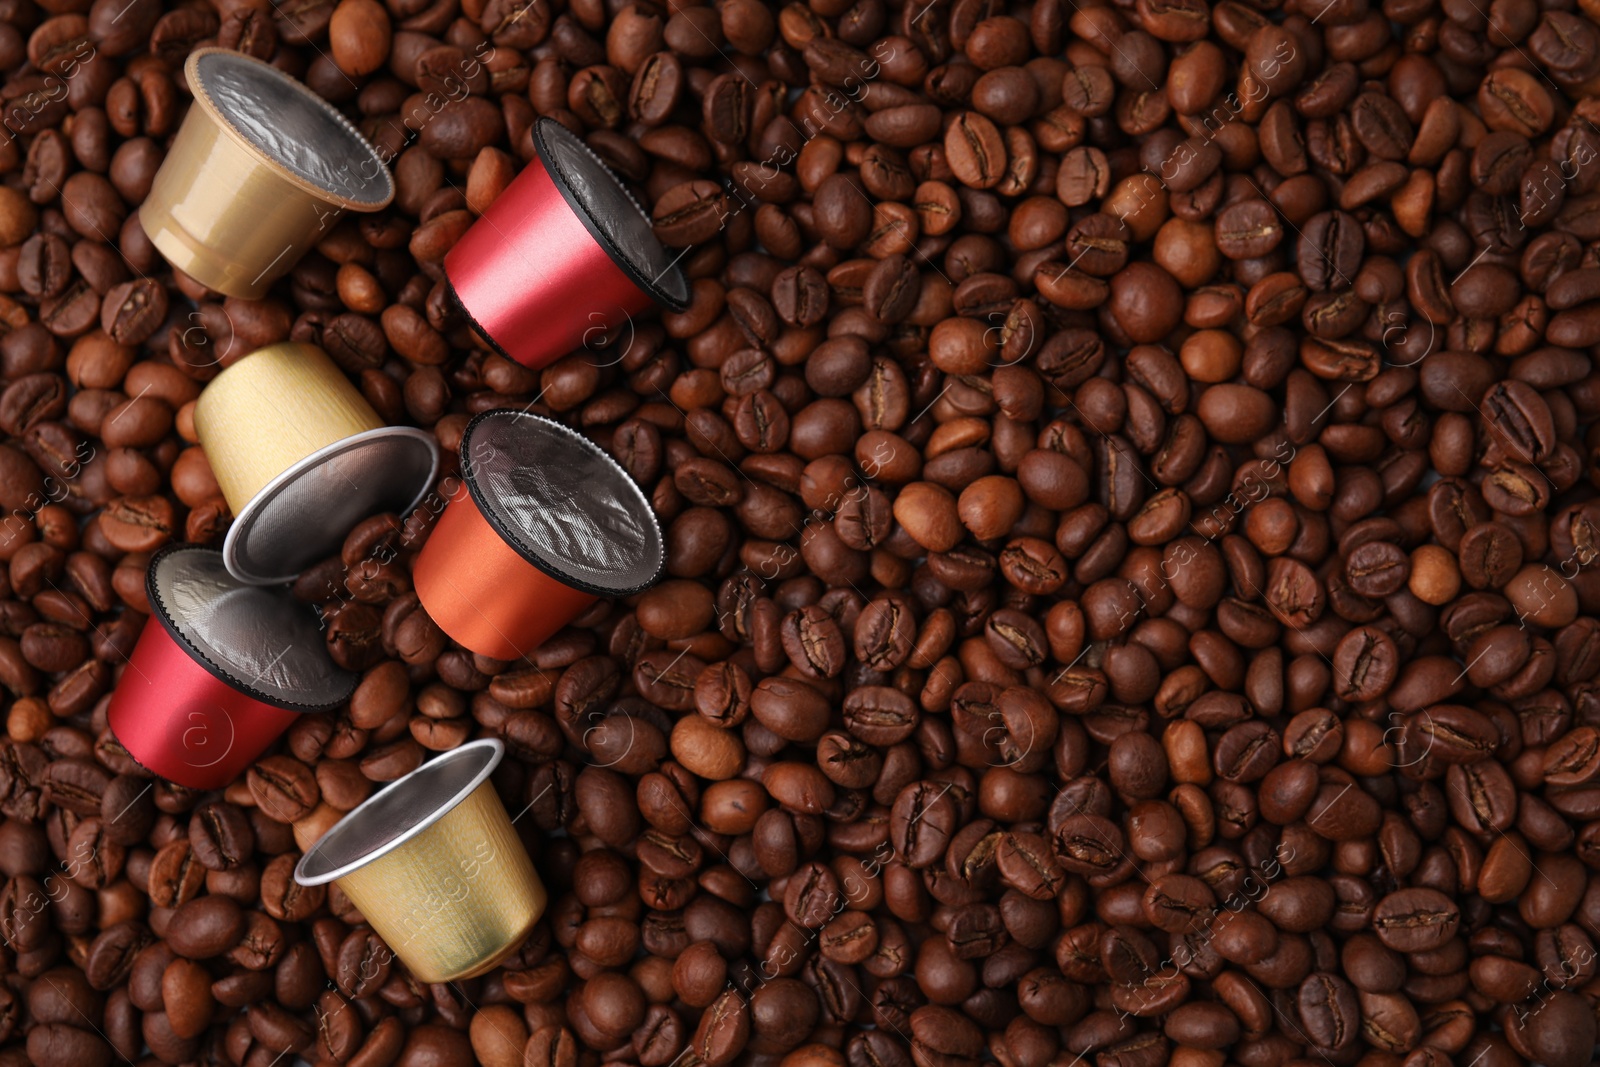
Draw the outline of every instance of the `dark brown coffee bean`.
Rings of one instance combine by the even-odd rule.
[[[254,839],[247,816],[238,808],[221,801],[211,801],[196,808],[189,822],[189,838],[194,857],[203,866],[214,871],[228,870],[243,865],[254,850]]]
[[[53,762],[45,768],[42,778],[44,797],[58,807],[86,816],[100,814],[104,801],[104,796],[113,778],[106,770],[90,760],[69,758]]]
[[[937,1006],[924,1006],[911,1013],[912,1059],[920,1067],[966,1067],[977,1062],[983,1047],[981,1032],[976,1024],[965,1016],[949,1008]]]
[[[1257,258],[1269,254],[1280,245],[1285,235],[1285,229],[1272,205],[1263,200],[1243,200],[1230,206],[1218,214],[1215,226],[1216,247],[1228,258],[1238,260]]]
[[[119,285],[106,294],[101,326],[112,339],[122,344],[137,345],[143,342],[161,325],[167,314],[167,300],[165,288],[153,280],[143,279]]]
[[[963,112],[956,117],[945,133],[944,148],[950,168],[956,178],[969,188],[986,189],[996,187],[1004,176],[1007,162],[1006,145],[1000,133],[989,119],[974,112]]]
[[[880,321],[891,325],[903,321],[913,310],[920,295],[920,273],[915,264],[903,255],[896,254],[881,260],[868,277],[863,293],[864,306]]]
[[[772,303],[780,318],[790,326],[805,327],[816,325],[827,313],[829,304],[828,289],[825,279],[811,267],[791,267],[779,274],[772,284]]]
[[[1365,239],[1359,224],[1350,216],[1338,211],[1320,213],[1310,219],[1302,229],[1297,254],[1300,275],[1311,289],[1339,291],[1350,287],[1359,268],[1365,245]]]
[[[1453,936],[1459,921],[1459,910],[1449,898],[1435,890],[1418,888],[1402,890],[1390,894],[1379,901],[1373,915],[1374,930],[1386,945],[1398,951],[1414,952],[1439,946]]]
[[[148,834],[156,818],[156,812],[151,794],[151,783],[129,775],[118,775],[107,783],[102,795],[99,815],[106,832],[113,840],[125,846],[139,842]]]
[[[698,181],[684,183],[658,203],[654,217],[655,232],[665,245],[681,247],[707,240],[719,232],[728,219],[730,209],[722,189],[713,182]]]
[[[949,794],[950,787],[931,782],[919,782],[906,786],[895,799],[890,819],[890,836],[902,860],[913,867],[929,867],[942,856],[944,848],[955,829],[956,806]]]
[[[1298,992],[1299,1015],[1307,1030],[1307,1034],[1321,1047],[1338,1050],[1349,1046],[1358,1036],[1360,1024],[1355,1021],[1361,1017],[1356,988],[1338,975],[1324,972],[1311,975],[1300,984]]]
[[[27,1034],[27,1056],[31,1062],[52,1067],[67,1067],[74,1064],[84,1064],[102,1067],[112,1062],[113,1050],[106,1041],[91,1030],[64,1023],[48,1023],[33,1027]]]
[[[206,868],[197,860],[188,838],[167,843],[158,851],[150,864],[148,880],[149,896],[160,907],[175,908],[193,898],[205,883]]]
[[[309,814],[316,805],[319,794],[315,777],[310,769],[303,764],[287,757],[279,756],[262,761],[250,769],[248,781],[252,796],[265,814],[282,822],[293,823]]]
[[[245,914],[236,902],[226,897],[207,895],[190,900],[177,908],[170,923],[167,940],[178,954],[187,958],[204,960],[219,956],[234,946],[245,931]]]
[[[348,997],[357,997],[368,994],[388,979],[393,956],[372,931],[357,931],[350,933],[337,948],[333,978],[342,994]]]

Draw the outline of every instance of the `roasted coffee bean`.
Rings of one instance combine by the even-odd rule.
[[[168,941],[179,955],[192,959],[208,959],[221,955],[236,944],[246,929],[246,915],[235,901],[228,897],[205,895],[191,900],[177,908],[168,929]]]
[[[1298,251],[1299,273],[1311,289],[1339,291],[1351,287],[1363,255],[1365,240],[1359,224],[1350,216],[1338,211],[1320,213],[1307,222],[1301,234]]]
[[[309,814],[315,808],[319,795],[316,777],[311,769],[300,762],[284,756],[274,756],[260,762],[250,769],[247,780],[251,794],[260,809],[270,817],[285,823],[293,823]]]
[[[906,786],[895,799],[890,818],[890,837],[903,861],[914,867],[925,867],[937,862],[956,827],[956,805],[949,795],[950,787],[931,782],[919,782]]]
[[[106,769],[87,759],[69,757],[48,764],[44,769],[42,784],[45,798],[58,807],[85,816],[99,814],[104,804],[104,796],[113,778]]]
[[[144,341],[162,324],[167,312],[167,295],[164,287],[149,278],[119,285],[106,294],[101,326],[111,338],[121,344],[137,345]]]
[[[982,1034],[976,1023],[964,1015],[947,1007],[929,1005],[918,1008],[910,1015],[912,1061],[920,1067],[943,1065],[951,1067],[976,1063],[983,1049]]]
[[[198,861],[188,838],[169,842],[157,851],[148,868],[148,892],[152,902],[161,907],[174,908],[194,898],[205,883],[206,867]]]
[[[863,305],[880,321],[890,325],[903,321],[915,308],[920,292],[920,273],[915,264],[904,255],[896,254],[881,260],[869,275],[863,291]]]
[[[827,314],[829,304],[828,289],[825,279],[814,269],[806,267],[791,267],[779,274],[772,283],[772,302],[779,316],[790,326],[801,327],[813,326]]]
[[[0,1036],[38,1064],[126,1060],[530,1065],[766,1059],[886,1067],[1095,1060],[1097,1067],[1291,1060],[1590,1063],[1594,832],[1599,522],[1591,507],[1600,327],[1598,139],[1585,119],[1598,35],[1583,10],[1345,5],[1272,17],[1238,3],[855,5],[637,5],[294,0],[270,13],[97,0],[0,17],[9,138],[0,144],[0,454],[0,683],[11,697],[0,755],[0,921],[19,991],[0,995]],[[170,541],[221,544],[230,512],[193,432],[193,401],[219,368],[284,339],[322,345],[388,424],[420,427],[449,455],[473,413],[529,403],[605,445],[642,487],[666,531],[666,580],[623,603],[602,599],[521,662],[494,661],[455,644],[419,604],[409,570],[452,485],[411,514],[374,516],[292,587],[319,615],[333,660],[363,676],[348,709],[303,717],[233,784],[202,794],[151,778],[105,728],[103,706],[150,614],[143,579],[150,555]],[[261,300],[224,297],[170,271],[136,220],[185,100],[176,72],[202,43],[236,49],[298,74],[394,162],[394,204],[342,220]],[[491,782],[527,839],[551,899],[530,940],[479,979],[419,986],[337,888],[298,886],[291,873],[311,839],[426,756],[483,735],[510,750]],[[500,356],[453,304],[444,258],[535,151],[534,116],[559,119],[615,170],[692,284],[686,311],[637,313],[609,342],[535,372]]]
[[[110,780],[101,796],[100,818],[107,834],[118,843],[125,846],[140,843],[149,833],[156,818],[156,810],[149,783],[131,775],[121,774]]]
[[[946,131],[944,142],[945,153],[951,172],[966,186],[977,189],[989,189],[999,184],[1005,173],[1007,158],[1006,145],[999,131],[988,118],[973,112],[963,112],[957,116]]]
[[[1299,1016],[1306,1028],[1306,1033],[1321,1047],[1334,1050],[1345,1049],[1359,1037],[1361,1013],[1356,990],[1348,981],[1336,974],[1318,973],[1306,978],[1299,986],[1298,995]]]
[[[247,862],[254,849],[254,839],[248,818],[240,809],[221,801],[210,801],[196,808],[189,822],[189,839],[195,859],[208,869],[215,871],[229,870]]]
[[[1452,937],[1459,923],[1459,910],[1453,901],[1437,890],[1419,888],[1396,891],[1379,901],[1374,911],[1372,922],[1378,937],[1389,947],[1401,952],[1414,952],[1437,947]]]

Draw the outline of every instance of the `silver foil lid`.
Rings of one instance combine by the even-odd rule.
[[[146,585],[152,609],[170,634],[215,676],[234,688],[264,702],[293,710],[320,711],[336,706],[351,697],[358,677],[337,667],[329,655],[314,612],[283,588],[243,584],[229,574],[219,552],[194,546],[174,546],[157,553],[148,569]]]
[[[664,563],[664,541],[651,507],[638,486],[612,458],[588,440],[555,421],[526,412],[500,410],[481,413],[469,425],[461,444],[462,474],[486,521],[529,562],[565,584],[602,596],[628,595],[646,588],[656,580]]]
[[[200,87],[229,125],[267,157],[308,182],[359,204],[385,204],[393,193],[392,177],[374,150],[344,117],[309,89],[271,67],[237,54],[221,52],[202,56],[196,66]]]
[[[257,583],[289,582],[309,567],[337,552],[349,530],[366,517],[383,512],[406,514],[424,497],[438,470],[438,447],[432,435],[412,427],[384,427],[354,435],[317,451],[278,476],[251,499],[228,530],[223,552],[230,570],[242,579]]]
[[[672,254],[655,235],[650,218],[617,177],[583,141],[555,119],[542,118],[535,124],[535,144],[548,173],[591,234],[642,290],[658,302],[677,310],[684,310],[693,298],[688,279]]]

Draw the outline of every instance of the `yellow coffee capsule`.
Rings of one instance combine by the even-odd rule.
[[[503,743],[485,738],[446,752],[390,784],[340,820],[305,853],[293,873],[298,884],[311,886],[335,882],[418,981],[437,984],[484,973],[522,945],[546,906],[546,892],[489,777],[504,755]]]
[[[223,555],[229,572],[241,581],[263,584],[293,580],[304,569],[337,553],[350,529],[367,516],[386,511],[404,515],[424,496],[438,471],[439,453],[434,435],[415,427],[387,426],[354,385],[319,347],[283,342],[258,350],[229,367],[204,388],[194,410],[195,432],[235,518],[224,542]]]

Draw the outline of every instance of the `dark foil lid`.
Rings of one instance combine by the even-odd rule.
[[[675,255],[656,237],[649,217],[618,178],[583,141],[555,119],[541,118],[534,126],[535,147],[553,181],[594,238],[642,290],[658,302],[680,311],[686,309],[692,298],[689,282]]]
[[[293,710],[320,711],[339,705],[350,697],[359,679],[338,667],[329,656],[317,619],[310,607],[295,600],[287,588],[243,584],[228,573],[220,552],[191,546],[173,546],[157,554],[150,563],[146,583],[152,610],[174,639],[215,676],[232,687],[266,703]]]
[[[482,413],[470,423],[461,444],[461,469],[473,498],[490,525],[531,564],[565,584],[601,596],[624,596],[640,591],[656,581],[664,562],[664,540],[650,505],[637,485],[609,455],[585,438],[553,420],[525,412],[500,410]]]

